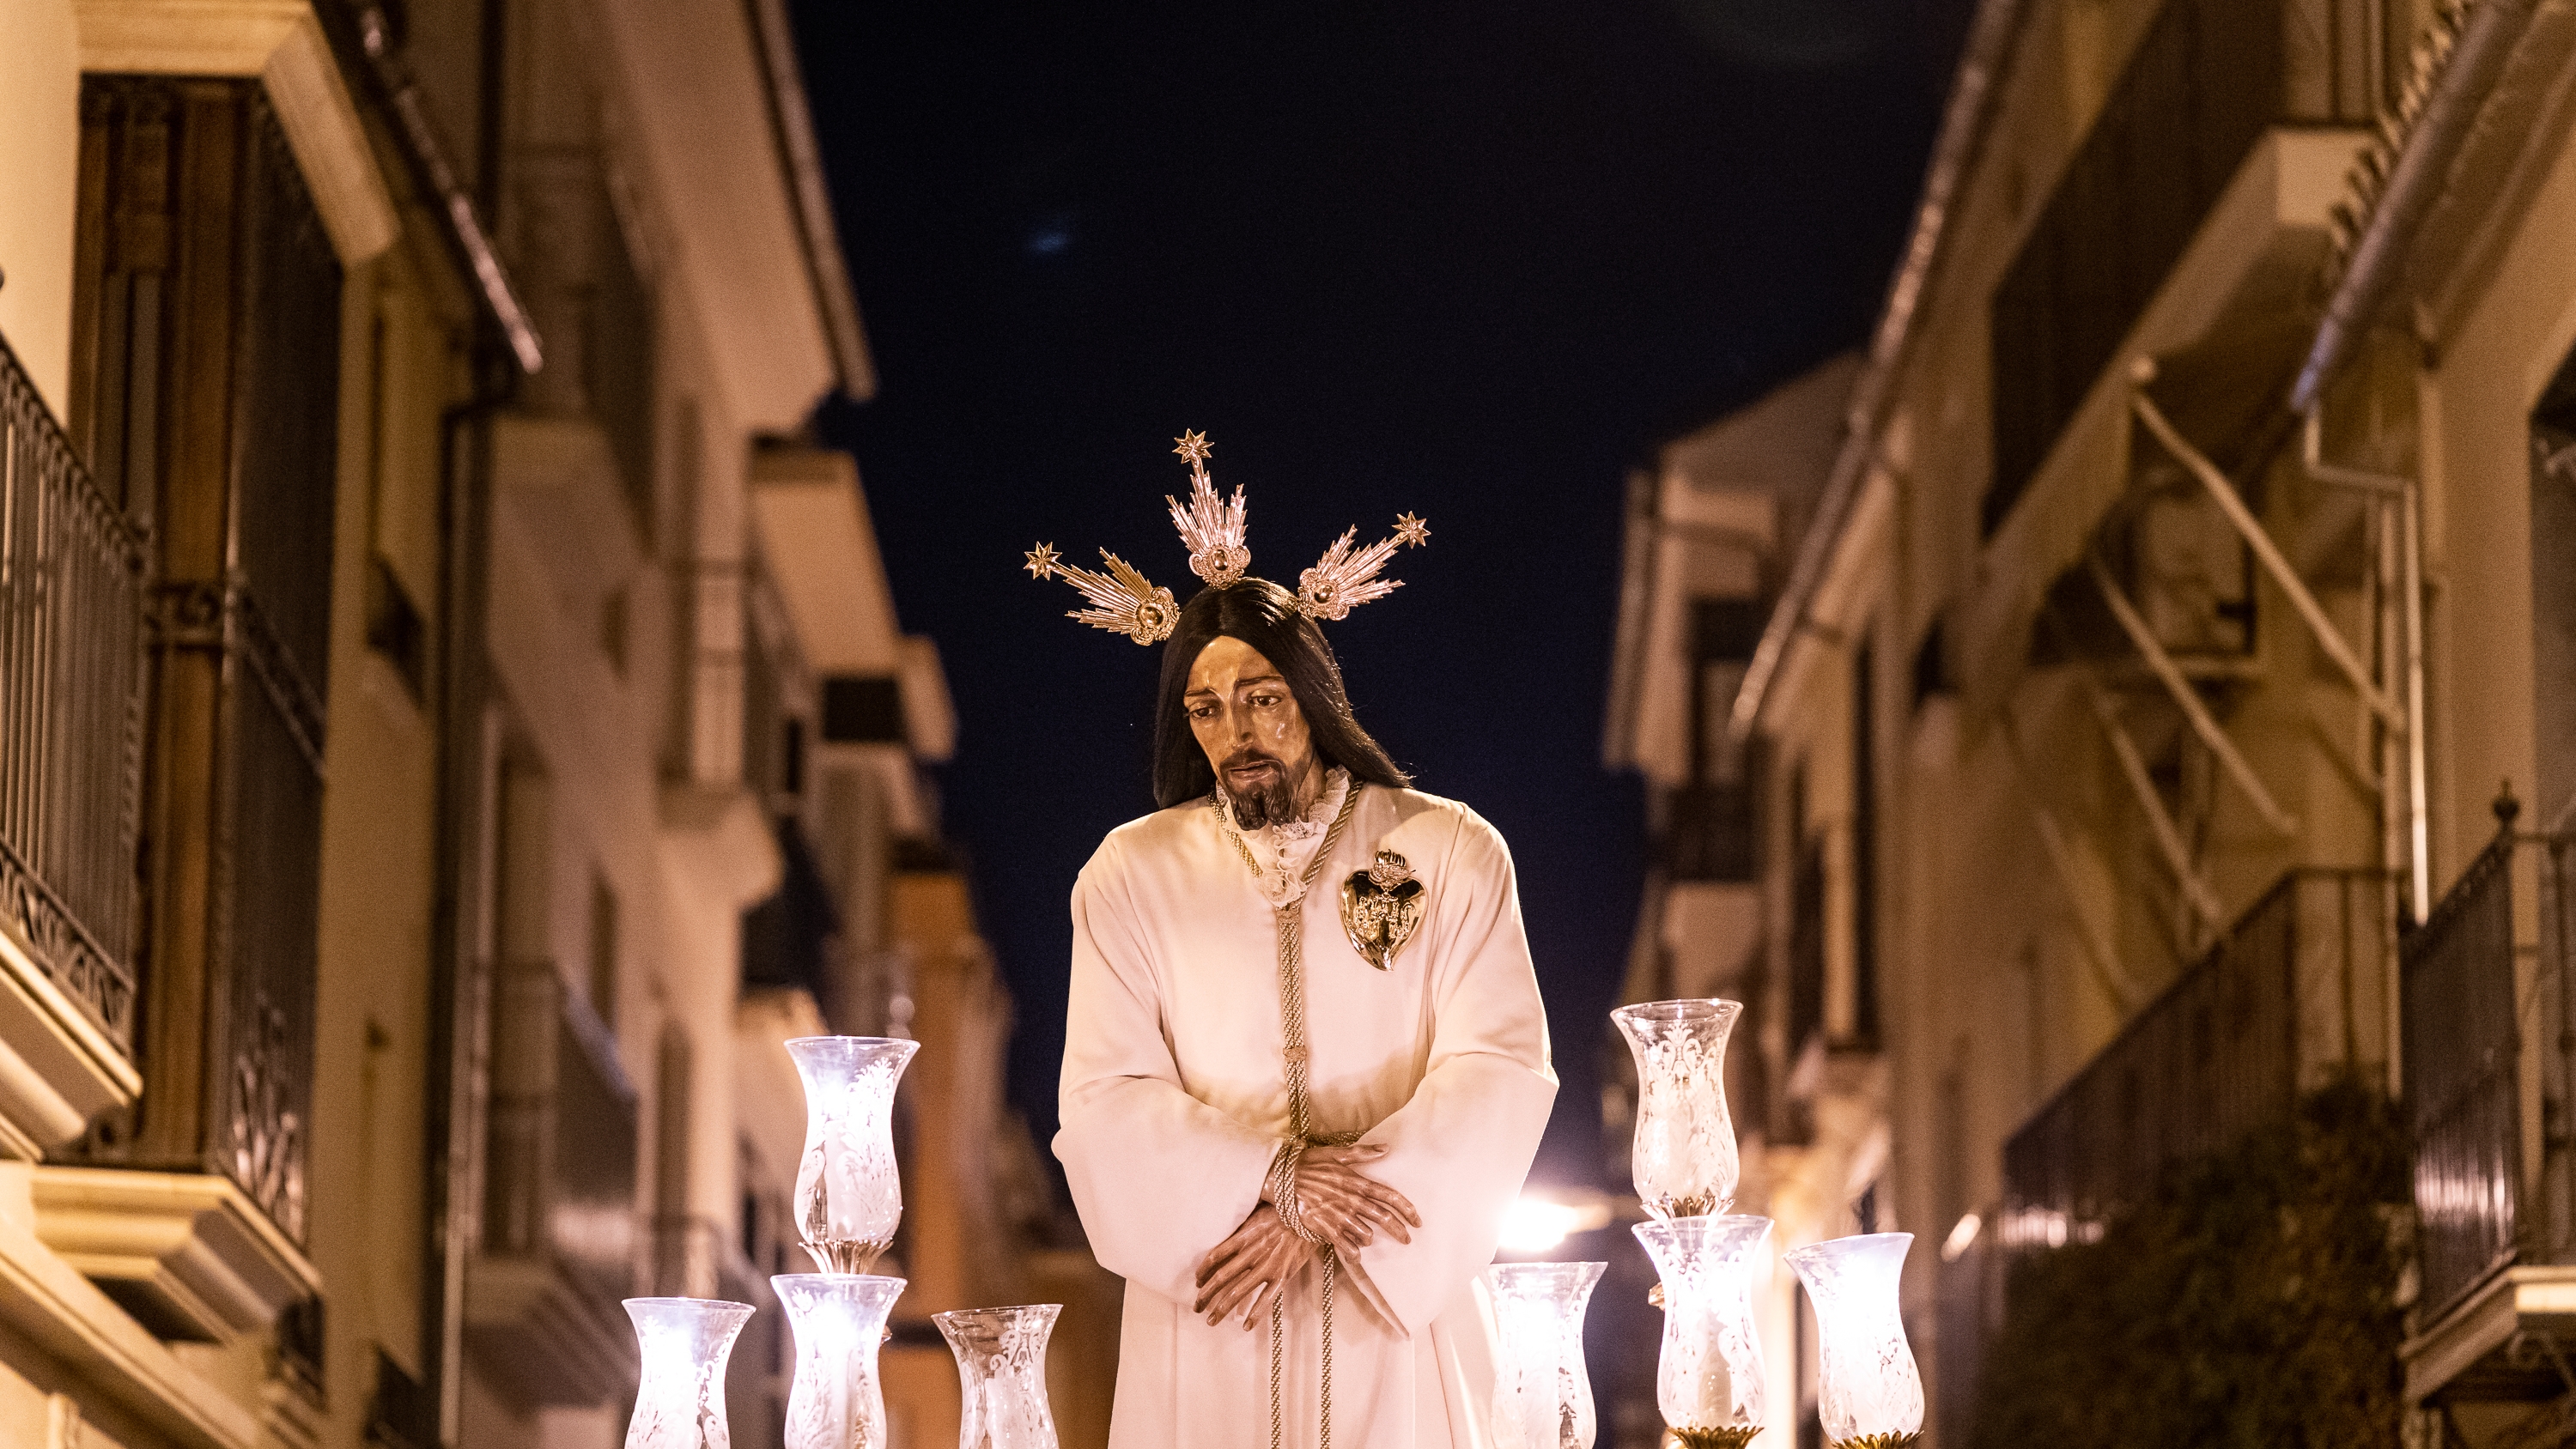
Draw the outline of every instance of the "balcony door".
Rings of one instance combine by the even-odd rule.
[[[225,1175],[294,1240],[304,1237],[338,401],[341,269],[259,82],[95,75],[84,81],[73,428],[108,496],[152,529],[152,670],[144,765],[141,1103],[122,1120],[102,1124],[79,1151],[92,1162]]]

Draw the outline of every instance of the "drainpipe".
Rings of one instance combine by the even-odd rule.
[[[434,1445],[455,1445],[462,1439],[464,1272],[479,1239],[490,976],[488,833],[491,811],[485,788],[494,754],[484,653],[492,465],[490,419],[514,401],[522,380],[543,366],[543,343],[483,222],[497,198],[504,12],[500,0],[483,2],[480,71],[485,145],[477,197],[455,167],[429,118],[420,88],[399,55],[387,15],[373,0],[316,7],[344,67],[391,125],[394,142],[483,308],[471,349],[475,393],[441,415],[440,656],[435,698],[438,736],[424,1181],[427,1225],[420,1313],[420,1369],[433,1423],[427,1426]]]
[[[1815,515],[1800,543],[1794,565],[1750,662],[1727,726],[1740,738],[1749,737],[1793,639],[1809,626],[1808,610],[1869,475],[1880,432],[1894,408],[1899,374],[1914,348],[1918,310],[1949,247],[1951,215],[1983,144],[2013,52],[2019,25],[2033,0],[1980,0],[1936,141],[1922,197],[1846,417],[1846,431]]]
[[[2323,320],[2292,390],[2291,407],[2305,417],[2304,461],[2319,480],[2396,496],[2405,684],[2404,723],[2407,745],[2409,882],[2413,919],[2424,920],[2430,899],[2423,695],[2421,488],[2415,479],[2386,477],[2325,464],[2319,455],[2319,414],[2324,386],[2343,365],[2402,278],[2404,259],[2418,228],[2437,200],[2487,98],[2533,18],[2537,0],[2477,0],[2393,159],[2390,174],[2325,308]]]
[[[2384,643],[2380,651],[2384,674],[2402,677],[2403,718],[2395,746],[2382,749],[2382,819],[2392,825],[2387,852],[2392,860],[2401,853],[2406,860],[2407,909],[2383,944],[2388,1089],[2393,1099],[2403,1093],[2402,1058],[2397,1003],[2403,998],[2397,936],[2406,920],[2421,922],[2430,910],[2419,486],[2411,477],[2370,472],[2329,463],[2322,456],[2321,406],[2311,408],[2303,420],[2301,458],[2304,471],[2323,484],[2358,491],[2373,499],[2379,515],[2380,558],[2372,574],[2382,593],[2395,595],[2393,605],[2383,597],[2375,613],[2384,637],[2393,631],[2394,652]],[[2405,777],[2401,803],[2395,775]],[[2390,612],[2397,614],[2396,629],[2388,629]]]
[[[490,418],[514,398],[519,375],[510,369],[507,345],[486,329],[475,345],[477,374],[486,379],[474,396],[441,416],[441,620],[433,922],[430,978],[425,1209],[428,1233],[421,1311],[421,1373],[431,1396],[435,1446],[461,1443],[465,1273],[480,1238],[492,956],[490,891],[492,803],[488,788],[494,754],[484,653],[492,467]]]
[[[2321,407],[2312,407],[2305,416],[2302,437],[2302,464],[2319,482],[2372,494],[2395,518],[2395,548],[2398,556],[2399,632],[2403,683],[2401,728],[2406,750],[2405,832],[2412,920],[2422,922],[2430,910],[2425,728],[2420,485],[2413,477],[2375,473],[2326,462],[2321,455]]]
[[[2325,383],[2347,358],[2402,275],[2404,255],[2418,227],[2434,205],[2488,95],[2533,16],[2536,0],[2478,0],[2438,77],[2434,80],[2393,163],[2389,179],[2352,251],[2292,390],[2291,409],[2302,414],[2313,412]]]
[[[359,0],[316,11],[357,53],[351,66],[393,125],[403,157],[429,203],[446,223],[445,234],[523,374],[543,367],[542,341],[483,222],[484,210],[467,189],[429,117],[420,88],[394,47],[391,25],[382,7],[373,0]],[[500,6],[484,5],[483,81],[487,91],[497,81],[501,40],[494,17]],[[486,185],[498,146],[489,106],[485,120]]]
[[[2321,457],[2319,416],[2325,387],[2351,355],[2402,279],[2404,261],[2419,228],[2438,200],[2490,92],[2535,15],[2536,0],[2478,0],[2406,131],[2384,186],[2323,310],[2325,314],[2291,391],[2290,406],[2304,418],[2303,462],[2319,481],[2374,492],[2396,516],[2406,784],[2405,829],[2410,916],[2420,923],[2431,907],[2425,741],[2421,492],[2419,480],[2378,475],[2328,464]],[[2390,1051],[2391,1090],[2401,1087],[2399,1054]]]

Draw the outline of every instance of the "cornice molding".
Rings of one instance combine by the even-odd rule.
[[[45,1245],[30,1228],[27,1167],[0,1168],[0,1326],[46,1354],[108,1401],[127,1411],[175,1449],[254,1449],[261,1439],[258,1417],[191,1369],[124,1310]]]
[[[65,1262],[154,1321],[159,1330],[223,1343],[266,1331],[289,1305],[321,1290],[319,1273],[241,1188],[219,1174],[39,1165],[30,1183],[37,1237]]]
[[[74,0],[83,71],[93,73],[260,77],[343,265],[354,266],[387,251],[399,235],[400,221],[355,104],[309,0]]]

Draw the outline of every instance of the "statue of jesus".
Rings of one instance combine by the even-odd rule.
[[[1155,716],[1154,790],[1162,809],[1110,832],[1072,890],[1073,955],[1056,1149],[1097,1260],[1127,1280],[1112,1449],[1465,1449],[1486,1444],[1493,1350],[1481,1274],[1528,1168],[1555,1093],[1548,1040],[1505,842],[1467,806],[1419,792],[1353,716],[1334,655],[1316,624],[1396,587],[1375,575],[1396,546],[1428,535],[1409,515],[1386,543],[1351,553],[1347,534],[1294,592],[1243,573],[1242,494],[1220,506],[1204,471],[1205,439],[1185,434],[1194,503],[1171,506],[1206,586],[1183,609],[1112,555],[1107,575],[1069,568],[1042,544],[1030,571],[1069,576],[1097,606],[1075,617],[1165,646]]]

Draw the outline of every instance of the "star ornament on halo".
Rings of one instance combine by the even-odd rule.
[[[1124,635],[1141,645],[1158,643],[1172,636],[1181,610],[1171,590],[1155,586],[1126,561],[1102,549],[1105,573],[1067,563],[1050,543],[1026,551],[1024,568],[1037,580],[1061,578],[1079,590],[1089,607],[1069,613],[1077,622]],[[1189,501],[1165,495],[1170,518],[1189,553],[1190,570],[1212,589],[1230,588],[1247,577],[1250,557],[1246,542],[1246,501],[1242,487],[1221,498],[1205,465],[1213,449],[1204,431],[1184,430],[1173,451],[1191,467]],[[1392,536],[1361,547],[1354,527],[1335,540],[1313,567],[1301,572],[1292,607],[1309,619],[1339,621],[1355,607],[1382,598],[1403,585],[1382,572],[1398,549],[1426,545],[1430,532],[1424,519],[1410,512],[1398,516]]]

